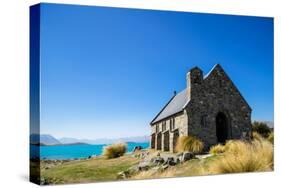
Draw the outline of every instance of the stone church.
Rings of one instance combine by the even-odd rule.
[[[209,73],[204,76],[202,70],[197,67],[192,68],[187,74],[186,77],[187,87],[182,91],[173,96],[150,123],[151,129],[151,140],[150,142],[151,148],[164,151],[169,151],[174,152],[176,143],[178,137],[184,135],[186,136],[191,135],[197,137],[203,142],[206,149],[213,145],[220,143],[224,143],[229,139],[247,139],[252,135],[251,120],[251,108],[234,84],[220,65],[218,64],[211,69]]]

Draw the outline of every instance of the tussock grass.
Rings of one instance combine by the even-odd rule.
[[[177,141],[176,148],[175,148],[177,152],[182,152],[187,151],[191,152],[198,153],[202,152],[204,145],[202,141],[195,137],[191,136],[180,136]]]
[[[253,132],[253,140],[259,141],[263,141],[264,139],[264,137],[257,132]]]
[[[251,141],[234,140],[230,140],[224,145],[219,144],[211,148],[209,152],[213,154],[221,154],[219,155],[214,155],[208,158],[202,159],[194,159],[184,163],[174,166],[170,167],[167,169],[158,171],[152,168],[147,171],[143,171],[130,178],[133,179],[161,178],[169,177],[192,176],[196,176],[214,174],[234,173],[251,172],[269,171],[273,170],[273,145],[266,139],[262,137],[258,137],[259,139],[255,139]],[[182,137],[178,140],[181,145],[181,151],[189,147],[189,141],[187,137]]]
[[[115,143],[117,144],[108,145],[110,146],[105,146],[103,149],[103,155],[106,157],[104,158],[110,159],[119,157],[125,154],[127,150],[127,145],[124,143]]]
[[[237,141],[229,141],[225,146],[225,152],[220,160],[214,161],[210,166],[209,170],[211,174],[234,173],[248,172],[269,171],[273,169],[273,147],[271,143],[264,139],[262,140],[255,140],[252,142],[246,142],[235,140]]]
[[[268,137],[267,139],[270,143],[274,144],[274,134],[275,133],[271,132]]]
[[[213,145],[210,149],[209,153],[212,154],[217,155],[215,154],[220,154],[225,152],[225,146],[224,146],[220,144],[214,146]]]

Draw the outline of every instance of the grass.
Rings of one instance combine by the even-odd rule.
[[[265,138],[257,132],[253,132],[253,140],[260,141],[261,141]]]
[[[117,144],[108,145],[110,146],[105,146],[103,149],[103,155],[108,159],[116,158],[121,156],[125,154],[127,150],[127,145],[123,143],[115,143]]]
[[[169,167],[167,170],[163,171],[156,171],[152,169],[148,170],[149,171],[144,171],[135,175],[136,176],[131,177],[131,179],[143,179],[162,178],[178,177],[195,176],[209,175],[208,169],[212,163],[220,158],[220,156],[213,156],[211,157],[200,160],[201,159],[193,159],[184,163],[174,166]]]
[[[220,144],[214,146],[213,145],[210,149],[209,153],[211,154],[218,155],[216,154],[221,154],[225,152],[225,146],[224,146]]]
[[[252,142],[250,142],[235,140],[228,141],[225,146],[219,145],[213,147],[212,153],[221,153],[221,155],[214,155],[210,157],[203,159],[194,159],[178,165],[170,167],[167,170],[157,171],[153,169],[146,171],[141,172],[130,178],[133,179],[143,179],[160,178],[175,177],[192,176],[196,176],[218,174],[235,173],[250,172],[273,171],[273,147],[271,143],[265,139],[261,141],[255,140]],[[220,152],[224,151],[224,153]]]
[[[245,172],[271,171],[273,168],[273,147],[271,143],[264,139],[260,141],[255,139],[253,142],[234,141],[228,142],[225,146],[225,152],[221,158],[221,159],[216,161],[212,163],[209,169],[210,174],[238,173]]]
[[[144,179],[159,178],[174,177],[195,176],[215,174],[233,173],[250,172],[269,171],[273,170],[273,145],[266,139],[262,137],[258,139],[255,139],[250,142],[235,140],[228,141],[225,146],[219,145],[212,147],[210,153],[219,154],[207,158],[197,159],[193,159],[183,163],[168,167],[166,170],[157,170],[154,168],[134,174],[129,179]],[[142,159],[136,157],[132,154],[125,154],[124,156],[108,159],[107,157],[103,156],[98,157],[86,160],[65,162],[61,164],[54,165],[49,168],[45,168],[48,164],[41,160],[41,175],[49,184],[76,183],[96,182],[105,181],[111,181],[118,180],[118,173],[127,170],[131,167],[137,165]],[[149,157],[155,157],[159,151],[148,150],[150,154]],[[200,148],[195,151],[200,151]],[[188,148],[189,147],[184,147],[184,149]]]
[[[111,159],[107,159],[104,157],[99,157],[87,160],[79,161],[72,161],[47,169],[41,169],[41,175],[44,179],[51,180],[56,179],[56,182],[50,182],[58,184],[67,183],[84,183],[89,182],[110,181],[117,180],[117,174],[121,171],[126,170],[132,166],[137,164],[139,161],[139,159],[131,157],[130,155],[125,155],[119,158]]]
[[[275,133],[271,132],[268,137],[269,138],[267,138],[270,143],[274,144],[274,134]]]
[[[176,147],[176,151],[179,152],[190,151],[188,152],[199,153],[203,151],[204,145],[202,141],[195,137],[191,136],[180,136],[177,141]]]

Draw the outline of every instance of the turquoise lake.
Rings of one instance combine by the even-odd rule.
[[[40,150],[40,159],[58,160],[71,159],[87,158],[90,156],[97,155],[97,156],[102,154],[103,147],[107,145],[103,144],[105,145],[93,145],[83,144],[80,144],[76,145],[66,145],[46,146],[40,146],[32,145],[30,146],[31,158],[35,158],[35,152],[38,148],[39,146]],[[135,146],[142,146],[144,149],[149,147],[149,143],[128,143],[127,153],[128,152],[132,152]]]

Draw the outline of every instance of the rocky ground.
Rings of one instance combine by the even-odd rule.
[[[157,152],[147,151],[143,150],[145,151],[139,151],[131,156],[141,159],[139,163],[138,164],[133,166],[126,170],[118,173],[118,178],[121,179],[125,179],[132,178],[139,173],[146,171],[153,171],[154,174],[158,172],[162,172],[171,167],[174,166],[182,164],[189,160],[196,159],[200,160],[213,156],[209,154],[197,155],[196,155],[190,152],[177,153]]]
[[[41,184],[56,184],[79,183],[110,181],[133,179],[137,179],[158,178],[168,176],[164,173],[169,173],[169,177],[193,175],[201,175],[201,172],[197,172],[201,165],[204,169],[206,160],[207,158],[212,158],[209,154],[203,155],[195,155],[189,152],[179,153],[175,154],[166,152],[161,152],[153,150],[142,150],[130,153],[118,158],[111,159],[107,159],[102,156],[93,157],[88,159],[70,160],[41,160],[40,163],[41,179],[40,177]]]

